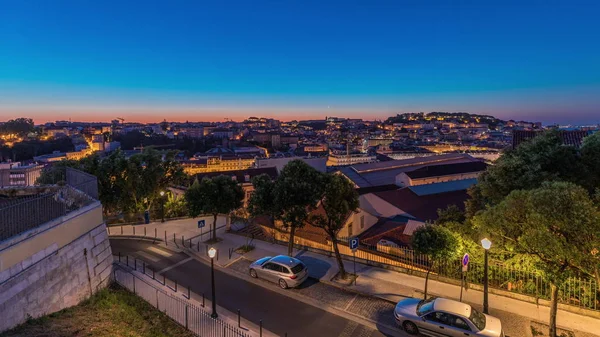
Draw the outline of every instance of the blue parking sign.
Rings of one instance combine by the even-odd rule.
[[[350,249],[354,250],[353,251],[357,249],[359,245],[359,239],[356,237],[352,237],[354,238],[350,238],[349,243]]]
[[[198,223],[198,228],[203,228],[205,225],[205,220],[199,220]]]

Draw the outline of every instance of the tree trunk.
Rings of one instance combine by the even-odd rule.
[[[337,244],[336,236],[330,233],[330,237],[331,236],[335,254],[339,269],[339,275],[341,279],[346,279],[346,273],[345,269],[341,255],[339,251],[338,242]]]
[[[431,269],[432,268],[428,268],[426,275],[425,281],[424,294],[424,299],[427,299],[428,291],[428,282]]]
[[[212,236],[212,240],[216,242],[217,239],[216,228],[218,214],[213,214],[214,219],[213,224]]]
[[[288,245],[288,256],[292,256],[293,252],[294,243],[294,239],[296,227],[292,225],[290,227],[290,235]]]
[[[557,337],[556,319],[557,317],[558,295],[558,287],[553,283],[551,283],[551,296],[550,309],[549,332],[549,337]]]

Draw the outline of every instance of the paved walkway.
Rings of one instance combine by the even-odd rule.
[[[421,297],[424,284],[423,278],[367,265],[356,263],[357,284],[345,288],[360,293],[375,296],[391,302],[396,302],[407,297]],[[489,293],[490,314],[499,317],[505,326],[507,334],[511,336],[527,336],[531,334],[529,326],[530,321],[548,322],[549,308],[531,303]],[[210,238],[202,229],[202,237],[196,219],[185,219],[161,223],[154,223],[136,226],[136,236],[143,235],[144,227],[148,236],[154,236],[155,227],[159,237],[161,232],[167,235],[167,244],[182,246],[182,237],[185,246],[200,252],[208,250],[208,244],[203,243]],[[295,250],[294,255],[305,262],[309,268],[310,276],[323,282],[330,283],[332,278],[338,273],[337,263],[334,258],[316,253]],[[558,326],[578,332],[576,336],[600,336],[600,319],[580,315],[560,309],[557,319]],[[226,233],[224,227],[217,230],[221,242],[209,245],[219,250],[218,265],[225,267],[236,261],[242,255],[232,251],[241,246],[249,243],[250,239],[236,234]],[[287,247],[258,240],[251,242],[256,248],[243,256],[252,261],[261,257],[287,254]],[[430,294],[459,300],[460,287],[430,279],[429,284]],[[463,301],[481,310],[481,305],[483,296],[481,291],[470,289],[463,292]],[[354,267],[352,261],[343,260],[347,272],[354,272]],[[133,235],[132,226],[123,226],[123,235]],[[121,229],[113,227],[109,231],[111,235],[120,235]],[[175,233],[175,242],[172,241]]]

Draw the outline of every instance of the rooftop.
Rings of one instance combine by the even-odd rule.
[[[485,162],[481,161],[474,161],[472,162],[454,163],[450,164],[434,165],[425,166],[415,170],[406,173],[406,175],[412,179],[421,179],[425,178],[460,174],[477,172],[484,171],[488,166]]]

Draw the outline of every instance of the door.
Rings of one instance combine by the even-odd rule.
[[[448,324],[448,314],[441,312],[433,312],[426,315],[423,320],[419,321],[419,328],[422,334],[437,337],[454,337],[453,331],[453,327]]]
[[[454,337],[476,336],[467,322],[462,318],[458,316],[454,315],[448,314],[448,322],[453,328],[453,334],[450,335]]]
[[[263,267],[261,271],[261,277],[265,279],[272,282],[277,282],[278,280],[277,269],[278,269],[276,264],[269,262],[263,266]]]

